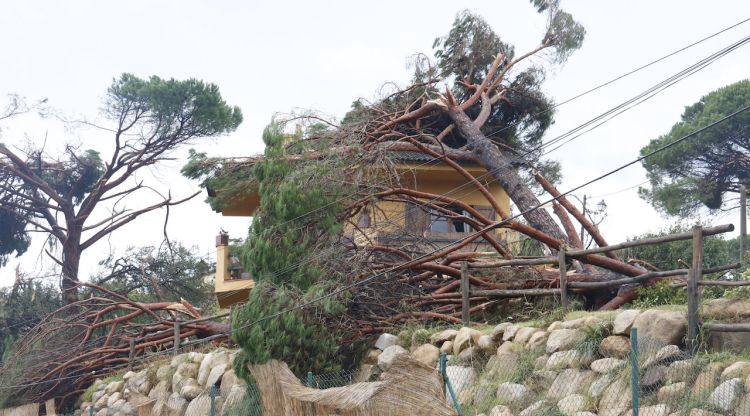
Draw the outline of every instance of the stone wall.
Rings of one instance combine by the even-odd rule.
[[[154,365],[137,372],[128,372],[123,375],[121,380],[95,383],[91,402],[82,402],[79,412],[88,416],[88,407],[93,406],[95,416],[205,416],[209,414],[211,387],[216,389],[216,415],[222,415],[224,410],[241,403],[246,393],[244,382],[235,375],[232,365],[236,352],[224,349],[219,349],[206,354],[195,352],[186,353],[174,357],[170,362],[159,365]]]

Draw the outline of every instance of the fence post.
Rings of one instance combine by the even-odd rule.
[[[135,354],[135,340],[136,339],[132,338],[129,341],[129,352],[128,367],[128,371],[131,371],[133,367],[133,362]]]
[[[688,350],[691,355],[697,353],[698,341],[698,322],[699,292],[698,281],[702,280],[702,258],[703,252],[702,248],[703,236],[703,231],[701,226],[697,225],[692,228],[693,236],[692,264],[688,276],[687,288],[688,296],[688,315],[687,344]]]
[[[470,282],[469,275],[468,266],[467,262],[463,262],[461,266],[461,279],[460,283],[461,287],[462,303],[462,322],[464,326],[470,326]]]
[[[638,354],[638,343],[637,328],[633,327],[630,332],[631,350],[631,390],[633,409],[632,416],[638,416],[639,412],[639,377]]]
[[[215,407],[216,390],[217,390],[215,385],[210,386],[210,395],[209,393],[210,399],[210,416],[215,416],[216,412],[215,411]]]
[[[314,382],[313,373],[310,371],[308,371],[307,376],[307,387],[313,388]]]
[[[179,352],[180,342],[180,326],[179,322],[174,322],[174,332],[173,351],[176,356]]]
[[[740,248],[739,259],[741,263],[744,259],[746,250],[747,234],[747,227],[746,223],[747,219],[747,206],[746,202],[747,197],[745,185],[741,185],[740,190]]]
[[[441,375],[443,380],[443,384],[446,390],[447,390],[456,409],[458,416],[463,416],[461,408],[456,395],[453,389],[449,379],[447,375],[447,358],[446,353],[440,351],[439,359],[439,363]]]
[[[563,250],[562,246],[558,252],[558,260],[560,276],[560,287],[561,305],[563,313],[567,313],[568,307],[567,275],[566,256],[564,249]]]

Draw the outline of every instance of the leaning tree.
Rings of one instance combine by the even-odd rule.
[[[195,153],[183,172],[202,181],[209,190],[209,202],[217,209],[242,192],[257,192],[261,200],[241,255],[257,283],[249,301],[236,315],[233,339],[243,347],[238,368],[270,358],[285,359],[297,372],[310,367],[331,369],[348,364],[366,335],[385,331],[409,319],[461,322],[460,264],[484,261],[470,246],[480,244],[511,260],[516,254],[505,237],[514,233],[554,251],[583,245],[576,230],[582,226],[598,246],[608,245],[598,228],[554,186],[557,164],[544,160],[542,135],[552,121],[553,102],[541,92],[544,68],[530,63],[545,59],[562,63],[582,42],[585,30],[554,2],[533,2],[547,17],[548,27],[538,46],[521,55],[501,40],[481,17],[467,12],[459,13],[450,32],[435,42],[435,61],[419,56],[412,84],[374,102],[358,100],[340,124],[306,116],[292,118],[287,131],[277,119],[263,134],[267,149],[262,157],[221,159]],[[398,170],[405,156],[412,163],[441,163],[463,178],[463,186],[483,195],[488,211],[468,204],[455,194],[440,194],[409,186],[409,173]],[[556,288],[559,284],[559,271],[534,269],[478,274],[469,279],[477,289]],[[644,269],[619,259],[615,253],[575,256],[576,271],[568,276],[569,281],[597,281],[644,274]],[[463,224],[464,236],[447,244],[437,244],[425,235],[422,221],[432,218]],[[635,290],[577,291],[591,297],[591,307],[614,308],[635,297]],[[513,217],[489,190],[492,181],[500,184],[522,215]],[[494,311],[508,300],[471,296],[471,311]],[[540,193],[556,199],[553,206],[557,221],[541,206]],[[372,218],[377,218],[377,229],[387,240],[373,235],[367,228]],[[381,212],[388,206],[405,206],[403,214]],[[467,165],[481,165],[487,174],[473,174]],[[289,345],[309,347],[308,354],[301,354]]]
[[[130,74],[124,74],[107,89],[102,112],[110,126],[102,126],[111,136],[110,150],[106,155],[68,144],[59,156],[50,156],[43,145],[18,150],[0,142],[0,222],[6,226],[0,232],[0,241],[9,242],[0,246],[2,255],[23,251],[28,245],[28,232],[45,233],[59,248],[59,253],[46,252],[61,268],[63,297],[67,303],[76,301],[79,266],[82,253],[103,238],[148,212],[177,205],[193,197],[174,199],[170,193],[160,194],[160,200],[152,204],[138,203],[142,193],[152,189],[136,177],[139,172],[170,158],[173,151],[184,144],[230,132],[236,129],[242,120],[240,109],[225,104],[216,85],[193,79],[182,81],[155,77],[142,79]],[[107,207],[105,215],[96,207]]]

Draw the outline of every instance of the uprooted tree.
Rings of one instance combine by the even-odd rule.
[[[108,88],[103,107],[103,115],[112,126],[102,126],[112,137],[111,152],[103,158],[100,152],[66,144],[59,157],[51,157],[43,145],[17,150],[0,142],[0,222],[6,226],[0,232],[3,236],[0,240],[12,242],[1,246],[0,256],[23,251],[28,245],[28,233],[36,232],[45,234],[58,249],[46,252],[61,269],[63,297],[67,303],[75,302],[81,253],[106,236],[148,212],[177,205],[191,198],[174,199],[169,193],[163,195],[137,179],[137,173],[169,158],[174,150],[197,139],[220,135],[235,130],[243,119],[239,108],[228,106],[221,97],[217,86],[192,79],[184,81],[162,79],[155,76],[144,80],[130,74],[124,74]],[[147,200],[149,190],[156,196],[157,202],[126,205],[137,200]],[[5,114],[12,116],[19,112],[10,110],[19,106],[9,106]]]
[[[313,117],[294,117],[287,131],[278,119],[264,132],[265,156],[242,159],[221,159],[195,153],[183,173],[202,180],[209,191],[209,202],[217,209],[245,192],[257,192],[261,199],[242,253],[246,266],[258,283],[245,307],[236,314],[233,338],[243,349],[236,371],[243,372],[245,365],[273,358],[285,360],[295,372],[330,370],[351,363],[366,335],[381,332],[407,320],[440,320],[459,324],[461,298],[459,282],[461,262],[480,262],[480,255],[469,247],[480,244],[509,259],[516,253],[505,238],[513,233],[543,245],[548,251],[582,246],[574,220],[601,246],[608,245],[594,224],[554,187],[557,165],[543,159],[542,135],[551,122],[552,102],[540,91],[545,69],[527,63],[533,58],[562,62],[581,44],[585,30],[554,2],[532,1],[548,18],[548,29],[538,47],[519,55],[496,35],[482,18],[467,12],[460,13],[448,35],[436,41],[435,63],[420,56],[412,84],[372,103],[357,100],[340,125]],[[398,164],[405,156],[415,163],[440,163],[461,175],[465,186],[482,193],[489,210],[480,210],[462,201],[457,195],[432,193],[410,186],[410,172],[399,171]],[[577,256],[569,281],[593,281],[644,274],[644,269],[619,259],[614,253]],[[472,276],[471,284],[480,289],[554,288],[560,284],[557,270],[532,269]],[[448,244],[435,244],[418,229],[410,229],[413,212],[425,212],[427,220],[459,222],[465,226],[465,236]],[[635,290],[618,291],[578,291],[588,298],[591,307],[614,308],[635,297]],[[523,217],[513,218],[489,189],[489,181],[499,182]],[[472,311],[494,311],[508,300],[471,297]],[[536,189],[558,199],[552,206],[561,226],[542,208]],[[484,167],[486,175],[470,174],[467,163]],[[387,231],[388,241],[370,233],[371,220],[379,232]],[[393,203],[405,206],[404,212],[395,214],[384,207]]]
[[[103,114],[111,126],[95,126],[111,135],[111,152],[104,158],[100,152],[65,145],[59,157],[49,156],[53,151],[42,146],[19,149],[0,143],[0,243],[0,260],[14,252],[20,255],[28,246],[30,232],[47,236],[47,253],[61,269],[63,306],[51,312],[16,342],[0,370],[0,401],[6,404],[35,402],[62,396],[64,406],[96,377],[109,369],[124,367],[131,357],[130,342],[137,357],[174,346],[174,325],[179,322],[180,339],[215,337],[227,337],[229,326],[210,322],[187,323],[200,317],[198,310],[187,300],[171,301],[162,296],[151,273],[160,273],[162,278],[202,280],[202,275],[169,274],[169,264],[133,258],[110,263],[111,270],[97,278],[104,286],[79,281],[79,265],[82,253],[97,242],[146,213],[163,208],[167,210],[193,197],[174,199],[170,193],[161,194],[139,178],[137,174],[174,156],[172,152],[184,144],[234,131],[243,119],[239,108],[226,105],[216,85],[192,79],[184,81],[154,77],[145,80],[126,73],[111,84],[104,101]],[[17,116],[31,108],[15,100],[0,114],[0,119]],[[173,248],[167,239],[170,261],[192,261],[182,247]]]
[[[229,325],[208,321],[191,322],[201,317],[200,313],[187,302],[138,302],[99,286],[89,283],[79,283],[80,289],[89,297],[65,305],[54,311],[28,332],[13,346],[13,352],[0,368],[0,408],[43,401],[55,397],[60,408],[68,408],[75,403],[78,395],[95,380],[108,375],[111,371],[125,369],[134,357],[141,357],[148,352],[155,353],[167,351],[173,342],[175,321],[182,322],[180,329],[180,338],[186,340],[191,337],[202,338],[228,333]],[[133,356],[129,355],[131,342],[133,340]]]

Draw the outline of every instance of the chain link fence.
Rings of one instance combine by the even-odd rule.
[[[490,357],[479,357],[472,362],[456,362],[453,357],[447,357],[443,372],[446,382],[446,398],[456,409],[458,415],[547,416],[632,416],[671,416],[675,415],[704,416],[750,415],[750,363],[726,354],[699,354],[693,357],[675,345],[668,345],[651,338],[639,337],[634,329],[630,337],[622,335],[591,339],[580,339],[569,348],[555,351],[544,346],[533,349],[499,351]]]
[[[444,384],[444,395],[435,398],[453,407],[458,415],[513,416],[677,416],[750,416],[750,360],[726,353],[701,353],[693,356],[677,345],[669,345],[647,336],[639,336],[635,329],[629,334],[612,334],[605,324],[550,332],[550,340],[535,347],[514,342],[505,342],[489,355],[475,354],[468,360],[442,354],[435,371]],[[209,388],[198,392],[184,415],[261,416],[263,412],[260,390],[255,383]],[[356,370],[327,374],[308,374],[300,380],[303,385],[317,389],[346,386],[358,380]],[[195,400],[203,400],[200,405],[194,404]],[[404,400],[408,400],[408,392],[404,392]]]

